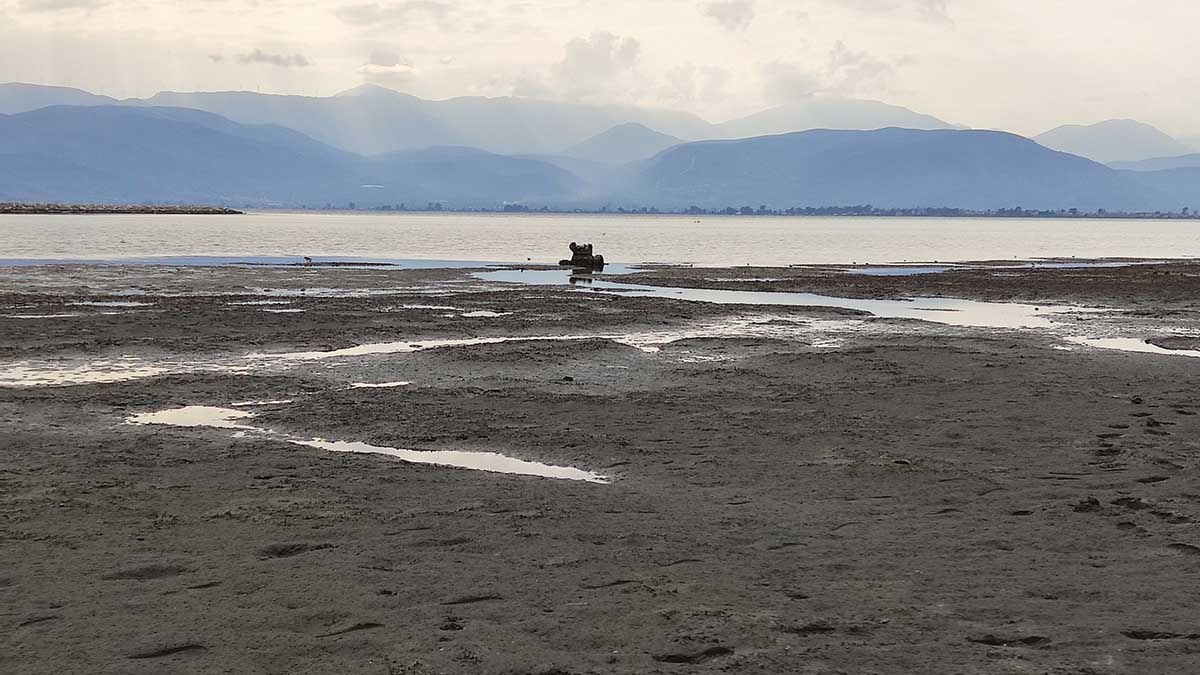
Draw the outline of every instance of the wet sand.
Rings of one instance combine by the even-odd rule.
[[[1139,338],[1170,349],[1194,349],[1200,330],[1198,267],[1184,263],[1146,267],[880,277],[813,270],[652,270],[637,283],[887,298],[926,295],[1102,307],[1105,312],[1064,315],[1052,329],[1010,330],[957,327],[828,308],[721,305],[544,287],[487,284],[461,270],[56,267],[0,269],[0,373],[86,373],[97,362],[132,379],[90,384],[0,387],[0,672],[243,673],[984,673],[1127,674],[1191,672],[1200,653],[1195,590],[1200,577],[1200,358],[1090,348],[1067,337]],[[287,439],[360,442],[384,448],[485,452],[602,474],[607,484],[450,468],[300,445]],[[262,435],[238,429],[127,424],[132,416],[186,406],[236,407]],[[325,358],[263,356],[344,349],[373,343],[410,343],[426,347]],[[435,347],[435,341],[470,339],[480,343]]]

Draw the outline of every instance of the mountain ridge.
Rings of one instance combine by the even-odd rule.
[[[1078,155],[1103,163],[1137,161],[1154,158],[1187,154],[1192,151],[1188,146],[1151,125],[1132,119],[1112,119],[1089,125],[1073,124],[1062,125],[1032,138],[1049,148]]]

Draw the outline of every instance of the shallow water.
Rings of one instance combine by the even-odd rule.
[[[182,427],[202,427],[232,429],[252,429],[255,428],[240,421],[252,418],[254,414],[246,411],[208,406],[190,406],[151,413],[144,413],[131,416],[126,420],[129,424],[148,425],[166,425]]]
[[[880,300],[843,298],[807,293],[771,292],[657,287],[613,282],[600,279],[588,279],[584,289],[596,292],[619,294],[626,297],[650,297],[727,304],[828,307],[864,311],[881,318],[915,319],[948,325],[967,327],[1013,328],[1045,328],[1053,326],[1052,316],[1074,310],[1066,307],[1042,307],[1013,303],[991,303],[949,298],[916,298],[909,300]],[[493,282],[540,285],[573,285],[572,280],[577,278],[568,271],[498,270],[474,274],[477,279]]]
[[[186,407],[133,415],[126,419],[127,423],[138,425],[160,425],[191,428],[202,427],[252,432],[257,436],[334,452],[386,455],[410,463],[426,464],[499,473],[524,475],[596,483],[607,483],[608,479],[603,475],[579,469],[522,460],[497,453],[435,450],[428,451],[375,446],[360,442],[317,439],[301,439],[256,427],[246,423],[255,414],[242,410],[205,406]]]
[[[1167,349],[1136,338],[1103,338],[1073,337],[1066,340],[1073,344],[1103,349],[1172,356],[1200,358],[1200,350],[1183,350]]]
[[[1194,221],[1154,220],[899,218],[824,218],[616,215],[405,213],[253,213],[242,216],[94,215],[0,216],[0,260],[14,261],[138,259],[152,265],[156,256],[186,256],[197,264],[299,262],[302,256],[370,261],[461,260],[464,251],[483,251],[494,262],[555,262],[566,255],[568,241],[590,241],[609,261],[691,263],[705,266],[876,263],[1112,257],[1148,258],[1200,256],[1200,229]]]

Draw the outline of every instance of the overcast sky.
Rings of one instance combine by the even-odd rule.
[[[1135,117],[1181,136],[1200,136],[1200,0],[347,0],[0,0],[0,80],[67,85],[119,97],[146,96],[161,90],[241,89],[324,96],[369,81],[430,98],[516,95],[679,108],[718,121],[810,95],[872,98],[899,104],[961,124],[1033,134],[1062,123],[1089,123],[1115,117]]]

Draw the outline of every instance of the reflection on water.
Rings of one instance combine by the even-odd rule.
[[[1200,357],[1200,350],[1185,350],[1167,349],[1136,338],[1103,338],[1074,337],[1066,339],[1070,343],[1097,348],[1133,352],[1173,356],[1194,357]]]
[[[941,274],[956,268],[952,266],[895,266],[891,267],[869,267],[849,268],[841,271],[850,274],[857,274],[871,276],[910,276],[928,274]]]
[[[245,432],[252,432],[256,436],[334,452],[386,455],[410,463],[426,464],[509,474],[515,474],[605,484],[609,480],[603,475],[579,469],[522,460],[496,453],[484,452],[417,450],[375,446],[359,442],[297,438],[253,426],[244,422],[254,417],[252,413],[240,410],[203,406],[189,406],[181,408],[134,415],[126,419],[129,424],[144,425],[162,425],[182,427],[202,427],[237,430],[242,433],[238,437],[245,437]]]
[[[231,429],[253,429],[253,427],[239,422],[253,417],[252,413],[239,410],[205,406],[191,406],[151,413],[144,413],[131,416],[126,421],[131,424],[149,425],[154,424],[184,427],[205,427]]]
[[[1012,303],[990,303],[950,298],[916,298],[909,300],[882,300],[843,298],[807,293],[773,292],[658,287],[621,283],[595,279],[590,286],[591,291],[620,294],[626,297],[665,298],[721,304],[826,307],[864,311],[881,318],[915,319],[956,326],[1002,328],[1046,328],[1053,325],[1051,316],[1072,310],[1068,308],[1054,308]],[[571,277],[560,271],[536,271],[499,270],[474,274],[479,279],[492,282],[546,285],[564,285]]]

